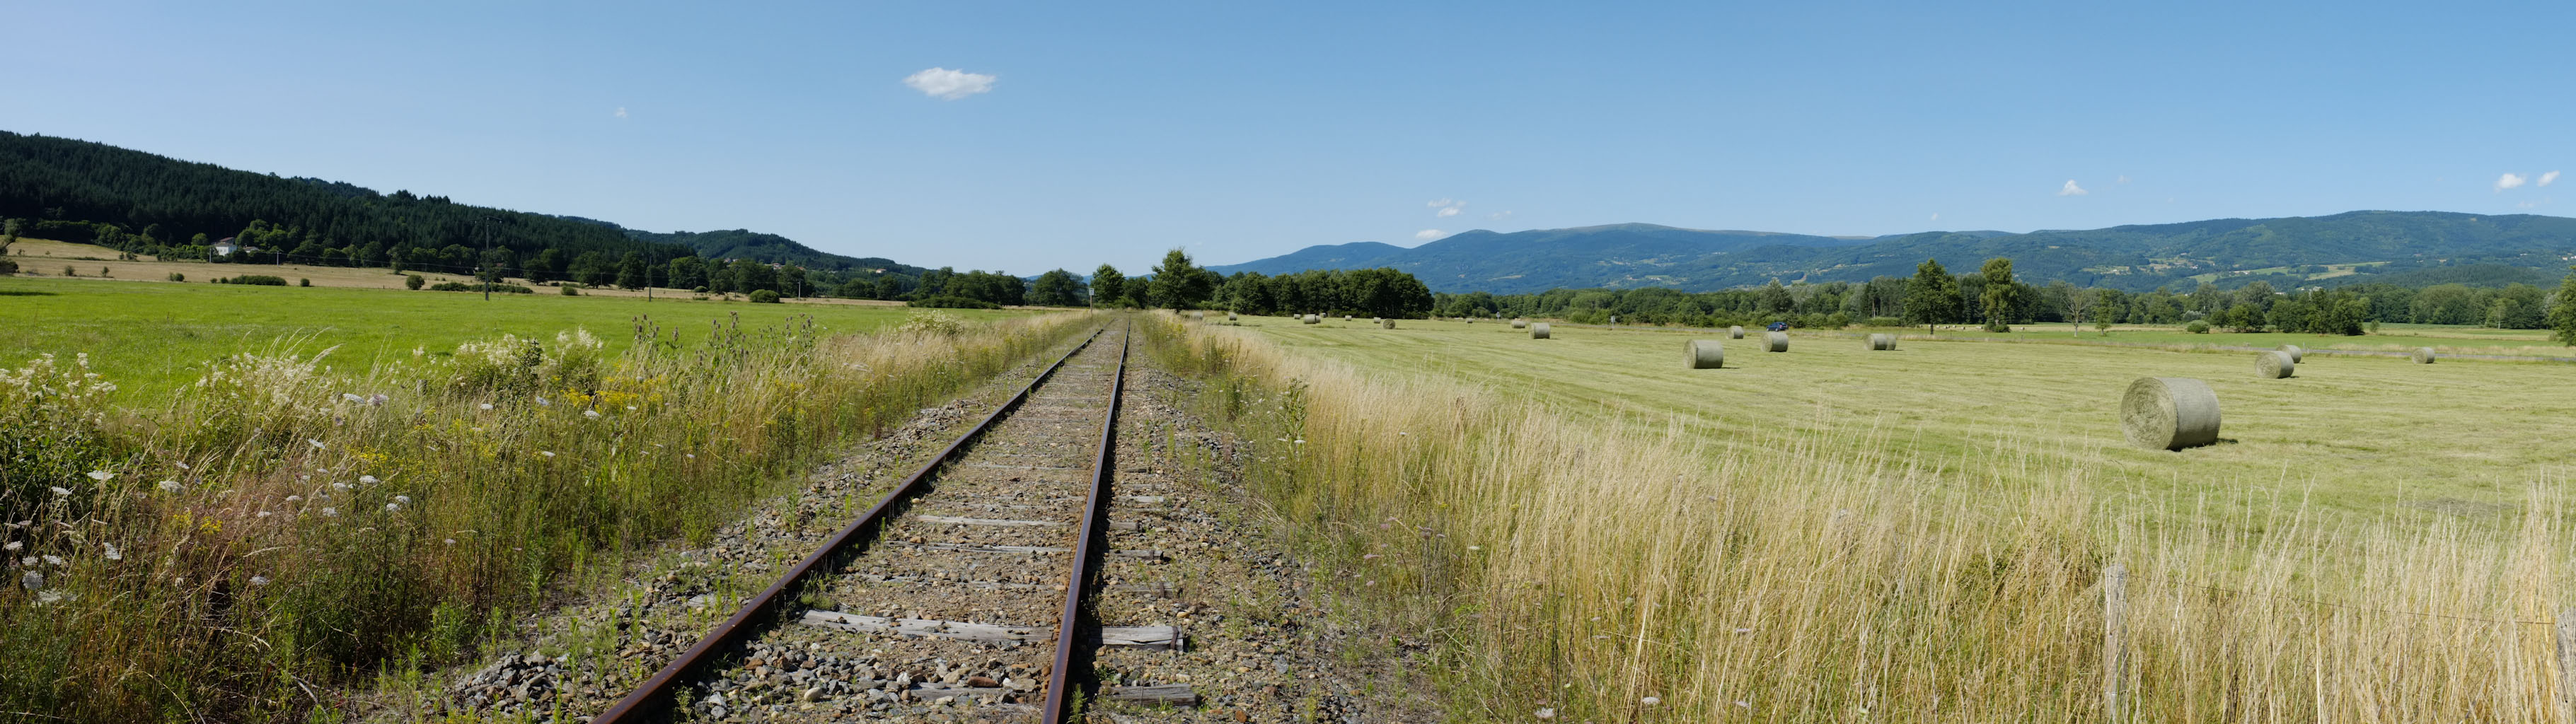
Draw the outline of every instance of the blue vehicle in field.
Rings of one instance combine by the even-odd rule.
[[[1789,327],[1784,321],[1776,321],[1767,326],[1768,331],[1780,332],[1784,331]]]

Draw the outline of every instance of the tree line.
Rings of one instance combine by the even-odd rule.
[[[1441,293],[1433,311],[1440,316],[1553,317],[1594,324],[1618,316],[1622,321],[1716,327],[1784,322],[1798,326],[1982,324],[1997,328],[2030,323],[2123,324],[2199,324],[2232,331],[2275,331],[2359,335],[2374,323],[2458,324],[2513,329],[2576,329],[2576,274],[2553,292],[2521,282],[2494,289],[2442,283],[2418,289],[2383,283],[2280,291],[2262,279],[2225,291],[2204,280],[2183,293],[2164,286],[2143,294],[2108,288],[2083,288],[2062,280],[2036,286],[2015,278],[2009,258],[1995,258],[1970,273],[1952,274],[1936,261],[1925,260],[1911,277],[1881,276],[1867,281],[1785,285],[1776,280],[1759,287],[1692,293],[1665,288],[1609,289],[1557,289],[1535,294]]]

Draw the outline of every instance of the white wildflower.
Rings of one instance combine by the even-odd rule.
[[[175,463],[178,468],[184,471],[192,470],[191,466],[183,462]]]
[[[358,481],[363,484],[375,484],[380,482],[380,479],[371,475],[361,475]]]
[[[39,593],[36,597],[36,603],[40,605],[51,604],[65,599],[70,597],[69,595],[57,590],[48,590]]]
[[[34,571],[27,571],[22,576],[20,582],[23,587],[29,590],[40,590],[45,586],[46,580],[41,573]]]
[[[1746,701],[1742,700],[1738,700],[1732,703],[1741,708],[1750,709],[1750,704]]]
[[[687,458],[691,459],[695,459],[697,457],[693,454],[685,454]]]
[[[343,490],[351,489],[352,486],[348,483],[344,482],[334,482],[330,485],[336,489]]]
[[[1553,719],[1556,715],[1555,709],[1551,707],[1539,708],[1535,713],[1536,718],[1544,720]]]
[[[547,407],[551,405],[550,401],[542,397],[536,397],[534,400],[536,404],[542,407]]]
[[[1482,550],[1481,546],[1471,545],[1467,547],[1467,551],[1474,552],[1480,551]]]
[[[104,556],[107,560],[114,561],[122,561],[122,556],[121,552],[113,543],[102,543],[104,550]]]
[[[12,541],[0,546],[0,550],[13,553],[23,550],[24,546],[24,542]]]
[[[49,488],[56,496],[67,496],[71,494],[71,490],[57,486],[49,486]]]
[[[1640,703],[1644,705],[1651,706],[1657,705],[1661,703],[1660,697],[1651,696],[1647,696],[1640,699]]]
[[[86,475],[93,480],[103,482],[112,479],[116,474],[105,471],[89,471]]]
[[[341,397],[345,402],[359,403],[363,403],[365,398],[353,393],[343,393]]]
[[[290,495],[284,501],[288,503],[295,503],[304,500],[303,496],[297,495]]]
[[[385,513],[396,513],[400,511],[401,505],[397,503],[389,503],[384,506]]]
[[[587,418],[595,419],[603,416],[597,410],[585,410],[583,415]]]
[[[493,405],[489,403],[482,403],[477,406],[481,410],[489,411],[494,409]]]
[[[636,406],[629,405],[624,408],[629,411],[634,411],[638,409]]]
[[[452,538],[444,539],[444,545],[454,545],[458,542]]]
[[[27,556],[20,559],[21,566],[31,567],[34,566],[39,562],[39,558],[32,556]]]
[[[321,514],[325,517],[335,517],[339,514],[335,507],[325,507],[321,509]]]
[[[254,586],[267,586],[272,580],[260,575],[254,575],[248,582]]]
[[[396,495],[394,498],[395,502],[401,504],[409,504],[412,500],[406,495]]]
[[[261,510],[256,513],[255,517],[264,519],[272,516],[274,514],[270,511]]]
[[[325,444],[317,439],[308,439],[309,444],[316,449],[325,449]]]
[[[58,556],[49,554],[41,556],[44,562],[50,565],[59,566],[66,565],[66,560]]]
[[[550,458],[556,457],[556,453],[549,451],[539,451],[539,453],[545,457]]]
[[[180,492],[182,488],[182,484],[175,480],[163,480],[156,484],[161,491],[173,493]]]

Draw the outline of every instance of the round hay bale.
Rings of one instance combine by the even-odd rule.
[[[1189,313],[1189,318],[1193,321],[1203,321],[1205,318],[1205,313],[1202,311],[1193,311]]]
[[[1730,339],[1743,339],[1745,334],[1745,329],[1741,326],[1731,326],[1728,331]]]
[[[1787,352],[1789,343],[1789,337],[1785,332],[1773,331],[1766,333],[1765,347],[1767,352]]]
[[[1392,319],[1380,319],[1379,323],[1382,329],[1387,329],[1389,330],[1396,329],[1396,321]]]
[[[1897,349],[1897,335],[1885,333],[1873,333],[1868,336],[1868,349],[1874,351],[1891,351]]]
[[[1689,369],[1722,369],[1724,354],[1721,340],[1692,340],[1686,343],[1686,352]]]
[[[1614,315],[1609,318],[1609,323],[1614,325],[1619,323],[1619,316]]]
[[[1515,319],[1510,322],[1511,329],[1525,329],[1528,325],[1527,321],[1519,319]]]
[[[2280,379],[2293,377],[2296,363],[2290,353],[2283,351],[2261,352],[2258,357],[2258,379]]]
[[[1529,323],[1528,330],[1531,339],[1550,339],[1550,329],[1548,323]]]
[[[2427,347],[2419,347],[2410,354],[2413,361],[2418,364],[2431,364],[2436,361],[2437,355],[2433,348]]]
[[[1353,319],[1353,315],[1345,314],[1342,319],[1345,321],[1349,321]]]
[[[2129,386],[2120,404],[2122,429],[2127,439],[2134,444],[2150,449],[2177,450],[2216,443],[2221,418],[2218,400],[2207,384],[2197,379],[2148,377],[2138,379]]]
[[[1322,321],[1318,315],[1310,314],[1302,318],[1302,323],[1311,325],[1318,324]]]
[[[2304,357],[2304,349],[2294,344],[2285,344],[2278,347],[2278,351],[2285,353],[2289,356],[2290,361],[2294,363],[2302,362]]]
[[[1228,311],[1227,316],[1227,321],[1239,321],[1239,318],[1235,312]]]

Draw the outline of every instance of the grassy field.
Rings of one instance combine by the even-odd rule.
[[[1937,336],[2029,342],[2063,342],[2106,343],[2114,345],[2237,346],[2272,348],[2282,344],[2296,344],[2304,348],[2367,351],[2405,351],[2428,345],[2445,354],[2483,354],[2554,357],[2576,357],[2576,349],[2551,339],[2548,330],[2514,330],[2448,325],[2387,324],[2376,332],[2359,336],[2276,333],[2239,333],[2215,331],[2198,335],[2173,326],[2119,325],[2106,334],[2086,326],[2079,335],[2072,325],[2058,324],[2023,325],[2008,333],[1990,333],[1976,327],[1944,327]],[[1925,334],[1921,327],[1869,331],[1896,331],[1911,334]]]
[[[1617,419],[1644,427],[1682,426],[1728,440],[1745,430],[1794,430],[1824,438],[1864,431],[1898,437],[1907,451],[1938,458],[1998,451],[2092,469],[2099,490],[2187,501],[2255,489],[2295,492],[2337,508],[2385,513],[2519,502],[2526,482],[2562,478],[2572,470],[2557,441],[2576,434],[2576,395],[2532,395],[2531,390],[2563,389],[2574,372],[2559,366],[2458,361],[2419,366],[2401,358],[2309,356],[2290,380],[2257,380],[2253,353],[2187,353],[2137,348],[1907,339],[1893,352],[1868,352],[1860,339],[1794,334],[1789,353],[1762,353],[1752,339],[1729,342],[1725,370],[1682,370],[1683,332],[1555,328],[1553,340],[1533,341],[1503,325],[1408,321],[1392,332],[1350,322],[1308,326],[1263,317],[1246,325],[1292,351],[1314,354],[1388,374],[1423,374],[1464,382],[1580,416]],[[2123,444],[2114,405],[2128,381],[2145,376],[2197,377],[2209,382],[2224,403],[2224,444],[2183,453],[2137,450]],[[2288,343],[2285,335],[2240,335]]]
[[[1391,645],[1430,646],[1426,664],[1464,720],[2096,722],[2155,721],[2560,721],[2553,625],[2569,580],[2564,457],[2551,454],[2576,426],[2576,396],[2561,394],[2564,366],[2311,356],[2292,380],[2255,381],[2253,355],[2124,347],[1912,341],[1880,353],[1847,336],[1797,336],[1785,354],[1730,343],[1727,370],[1683,370],[1681,333],[1559,328],[1555,340],[1532,341],[1502,325],[1402,321],[1400,330],[1255,318],[1242,328],[1165,322],[1157,353],[1207,380],[1203,413],[1235,423],[1254,458],[1242,475],[1289,520],[1355,613],[1404,632]],[[2205,378],[2227,409],[2221,444],[2177,453],[2128,448],[2115,426],[2115,401],[2128,381],[2146,375]],[[2116,585],[2127,605],[2114,613],[2104,603]]]
[[[589,329],[616,355],[635,341],[635,317],[648,316],[666,338],[675,331],[684,346],[704,340],[713,322],[768,328],[793,315],[809,315],[828,333],[860,333],[907,318],[914,311],[898,306],[799,303],[769,304],[603,295],[495,294],[488,303],[479,294],[335,287],[269,287],[184,283],[133,283],[95,279],[0,277],[0,310],[12,323],[0,326],[0,363],[16,365],[39,353],[89,353],[97,370],[118,383],[121,400],[153,400],[177,386],[193,382],[210,361],[245,351],[288,351],[309,353],[337,345],[329,364],[359,371],[409,357],[414,348],[449,354],[464,340],[498,336],[543,337],[574,326]],[[979,320],[1026,316],[1024,311],[949,310],[963,317]]]

